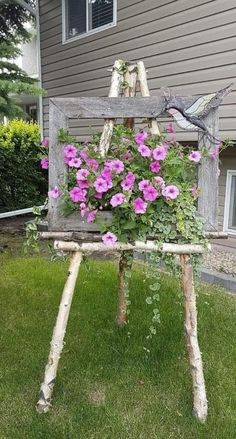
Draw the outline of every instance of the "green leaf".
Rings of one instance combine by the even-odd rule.
[[[160,284],[159,283],[155,283],[151,285],[150,284],[149,289],[152,291],[156,291],[160,290]]]

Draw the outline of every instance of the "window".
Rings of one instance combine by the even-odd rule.
[[[229,232],[230,233],[236,234],[236,170],[228,170],[227,172],[226,189],[225,207],[224,214],[224,230]]]
[[[63,0],[63,39],[64,41],[79,38],[99,31],[112,26],[116,25],[116,4],[117,0]]]
[[[38,121],[38,117],[37,106],[36,104],[32,105],[30,104],[31,105],[26,105],[26,111],[29,116],[29,119],[36,122]]]

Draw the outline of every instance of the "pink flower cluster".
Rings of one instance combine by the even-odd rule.
[[[46,169],[46,171],[49,167],[49,159],[47,157],[43,157],[40,162],[41,166],[42,169]]]
[[[163,141],[155,145],[146,131],[141,131],[134,135],[134,140],[122,138],[121,152],[119,156],[119,147],[113,144],[112,155],[120,158],[94,159],[94,150],[90,146],[79,149],[73,144],[64,145],[64,160],[70,170],[73,182],[66,194],[71,203],[76,204],[81,216],[89,223],[95,221],[99,211],[106,209],[114,209],[122,218],[122,212],[128,212],[133,216],[137,214],[137,218],[152,211],[149,207],[153,203],[155,209],[157,199],[162,198],[171,206],[173,201],[179,196],[181,189],[181,184],[177,183],[170,178],[168,172],[168,158],[174,143]],[[110,246],[115,244],[118,238],[114,233],[108,232],[101,237],[105,245]],[[202,159],[199,151],[192,150],[187,156],[189,161],[197,163]],[[48,192],[49,197],[56,199],[62,195],[62,190],[56,186]],[[44,156],[41,160],[41,168],[48,169],[48,159]],[[165,131],[174,134],[175,130],[170,125]],[[166,181],[159,174],[161,170],[167,176]],[[196,189],[192,188],[191,193],[196,198]],[[212,151],[212,159],[219,152]],[[181,149],[178,155],[185,157]]]

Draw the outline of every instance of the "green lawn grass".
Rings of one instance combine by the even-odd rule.
[[[148,314],[149,306],[145,303],[146,285],[143,281],[142,266],[136,266],[131,283],[131,293],[132,309],[129,328],[118,330],[114,324],[116,308],[116,265],[111,262],[92,262],[90,273],[83,267],[80,274],[73,303],[63,352],[60,362],[57,381],[54,389],[53,408],[48,414],[40,415],[34,409],[47,358],[50,341],[68,265],[61,262],[51,263],[41,257],[17,258],[4,255],[0,257],[0,299],[1,305],[0,330],[0,438],[91,439],[153,439],[236,439],[236,298],[209,286],[199,288],[198,308],[199,312],[199,339],[202,352],[209,405],[209,416],[205,425],[199,424],[192,416],[192,396],[191,379],[184,341],[183,324],[183,310],[179,285],[171,278],[165,277],[162,282],[160,306],[161,320],[157,335],[152,339],[150,356],[146,360],[144,350],[149,323]]]

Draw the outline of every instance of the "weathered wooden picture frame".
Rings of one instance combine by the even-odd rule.
[[[82,98],[58,98],[50,99],[49,104],[49,138],[50,142],[49,157],[50,168],[49,169],[49,188],[58,187],[67,184],[67,166],[64,161],[63,150],[62,146],[58,141],[58,133],[61,128],[68,129],[68,121],[70,118],[101,119],[113,120],[117,118],[147,118],[152,119],[162,115],[165,110],[166,101],[163,95],[153,97],[134,97]],[[217,230],[218,226],[218,159],[212,160],[208,157],[203,157],[199,168],[198,183],[200,190],[200,194],[198,202],[198,209],[199,213],[205,220],[207,230],[212,231]],[[69,217],[64,216],[60,209],[59,201],[51,198],[49,201],[48,216],[49,231],[80,231],[82,226],[84,231],[99,231],[97,224],[87,224],[82,220],[77,212],[73,213]],[[212,108],[210,112],[204,120],[204,122],[212,136],[211,138],[207,137],[204,133],[199,131],[198,144],[199,150],[203,147],[211,148],[214,147],[214,139],[218,138],[219,117],[218,112],[218,108]],[[182,97],[181,100],[187,106],[192,104],[196,99],[196,97]],[[106,220],[106,213],[103,218]]]

